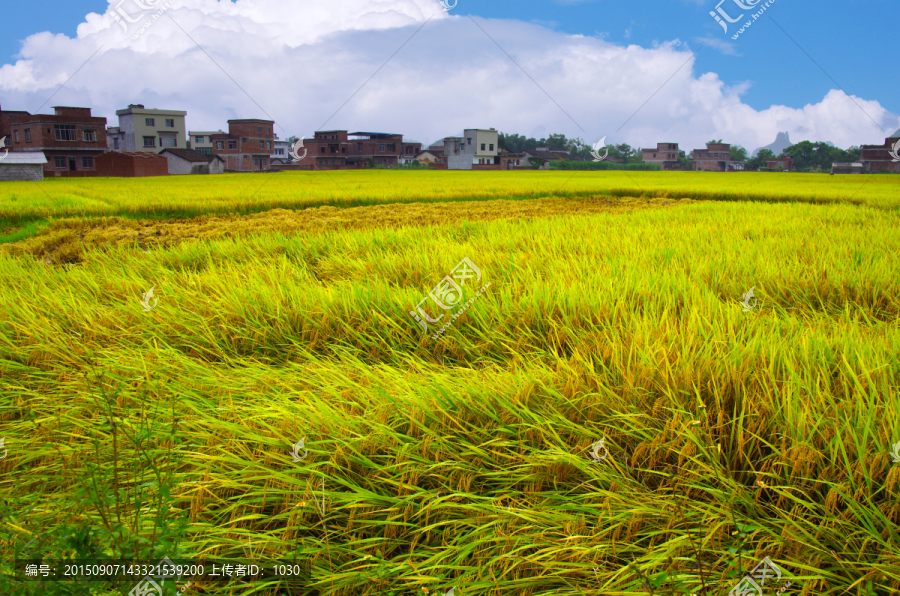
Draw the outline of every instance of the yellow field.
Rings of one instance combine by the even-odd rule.
[[[645,594],[726,594],[765,556],[773,560],[793,583],[787,595],[879,595],[900,592],[900,466],[889,454],[900,438],[900,177],[629,172],[389,172],[375,171],[122,180],[68,180],[0,186],[0,206],[10,235],[39,220],[22,238],[0,245],[0,404],[7,457],[0,462],[0,594],[128,594],[135,582],[75,591],[75,584],[15,581],[10,558],[45,557],[297,561],[302,575],[231,584],[194,580],[186,594],[444,595]],[[409,314],[466,256],[491,286],[435,341]],[[739,302],[752,286],[759,303],[746,313]],[[594,462],[601,438],[609,456]],[[641,190],[627,193],[630,176]]]

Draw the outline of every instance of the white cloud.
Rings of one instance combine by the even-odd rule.
[[[151,107],[187,110],[190,130],[227,129],[227,119],[271,117],[280,136],[309,136],[317,128],[396,132],[426,143],[470,127],[486,127],[538,137],[560,131],[592,143],[606,135],[608,141],[646,147],[662,141],[677,142],[688,151],[718,137],[751,149],[771,143],[779,131],[789,131],[793,140],[831,141],[840,146],[880,141],[886,136],[844,92],[832,91],[821,102],[799,108],[776,106],[758,112],[740,101],[749,83],[727,87],[715,73],[694,74],[690,48],[676,40],[648,48],[617,45],[598,38],[563,34],[532,23],[513,20],[488,20],[444,12],[439,0],[343,0],[329,3],[282,0],[177,0],[134,42],[111,17],[89,13],[74,39],[44,32],[26,38],[19,62],[0,67],[0,89],[5,107],[33,111],[72,76],[41,112],[55,105],[89,106],[115,126],[115,110],[136,102]],[[890,133],[900,122],[873,100],[853,99]],[[121,5],[130,13],[140,12],[131,0]],[[529,74],[523,73],[485,32]]]

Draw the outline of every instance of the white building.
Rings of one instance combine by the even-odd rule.
[[[109,149],[131,152],[148,152],[157,153],[166,148],[187,148],[187,133],[185,123],[186,111],[147,109],[141,104],[132,104],[126,109],[116,111],[120,126],[107,128],[108,144]]]
[[[224,161],[220,156],[213,154],[202,154],[193,150],[183,149],[170,149],[168,148],[159,153],[165,156],[168,162],[168,174],[173,175],[212,174],[219,174],[224,173]]]
[[[211,155],[214,153],[213,148],[213,143],[211,139],[211,135],[220,134],[225,134],[225,132],[221,130],[215,131],[189,131],[189,137],[190,149],[199,153],[207,155]]]
[[[493,165],[499,163],[498,155],[499,151],[499,135],[495,128],[489,129],[465,129],[463,137],[447,137],[444,142],[445,152],[449,169],[471,170],[473,165]]]
[[[0,181],[44,181],[43,166],[48,163],[46,158],[43,152],[37,151],[35,152],[9,152],[4,155],[0,152]]]

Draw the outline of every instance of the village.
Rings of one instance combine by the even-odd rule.
[[[107,118],[92,116],[92,108],[56,106],[52,115],[0,110],[0,136],[5,150],[0,157],[0,180],[42,180],[46,177],[133,177],[212,174],[231,172],[268,172],[284,170],[331,170],[393,168],[415,165],[437,170],[505,170],[550,169],[552,163],[585,161],[564,148],[545,147],[513,152],[501,148],[500,133],[494,128],[465,129],[463,137],[447,137],[433,145],[404,141],[404,134],[376,132],[316,131],[312,139],[282,140],[274,132],[273,120],[249,119],[227,120],[228,131],[189,131],[186,126],[186,110],[147,109],[143,104],[134,104],[116,111],[118,126],[107,126]],[[731,143],[709,142],[705,148],[693,149],[686,164],[678,143],[658,142],[654,148],[639,149],[641,162],[664,171],[745,172],[746,161],[732,159]],[[900,159],[894,158],[900,138],[899,130],[882,145],[861,145],[859,162],[833,163],[831,174],[853,174],[887,172],[900,173]],[[784,154],[764,159],[766,171],[794,171],[794,158]],[[622,159],[603,156],[593,160],[621,163]]]

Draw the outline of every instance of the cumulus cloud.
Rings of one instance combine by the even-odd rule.
[[[676,39],[650,48],[617,45],[598,38],[560,33],[534,23],[465,16],[445,11],[439,0],[343,0],[329,3],[288,0],[129,0],[110,0],[110,10],[119,6],[137,21],[126,30],[108,15],[88,14],[73,38],[42,31],[25,39],[18,62],[0,67],[0,91],[5,108],[35,111],[41,104],[87,106],[116,126],[115,110],[137,102],[149,107],[186,110],[189,130],[226,129],[228,118],[272,118],[279,136],[308,136],[318,128],[397,132],[426,144],[468,128],[491,128],[540,137],[559,131],[592,143],[607,135],[607,142],[649,147],[657,142],[678,142],[688,151],[715,137],[752,149],[772,142],[779,131],[789,131],[793,140],[828,140],[840,146],[880,141],[900,124],[900,118],[887,112],[878,102],[831,91],[817,104],[800,107],[774,106],[758,112],[740,100],[749,83],[726,86],[715,73],[696,73],[691,46]],[[151,25],[134,37],[148,21]]]

